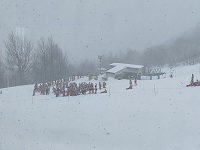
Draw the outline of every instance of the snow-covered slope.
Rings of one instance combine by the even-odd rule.
[[[190,80],[192,72],[196,78],[200,78],[199,65],[183,67],[174,68],[174,78],[169,78],[167,74],[166,78],[150,80],[144,80],[138,81],[138,85],[133,87],[130,91],[125,89],[129,86],[129,80],[120,80],[108,79],[107,84],[108,94],[100,94],[99,90],[97,94],[82,95],[73,97],[56,97],[52,94],[44,96],[38,94],[32,98],[33,85],[30,85],[3,89],[3,94],[0,95],[0,150],[46,150],[88,150],[92,149],[99,150],[154,150],[196,150],[200,149],[200,121],[199,117],[200,111],[200,87],[186,87]],[[84,81],[89,82],[86,78],[76,82]],[[165,69],[166,73],[170,72],[170,69]]]

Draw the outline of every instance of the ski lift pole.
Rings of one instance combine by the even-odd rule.
[[[156,89],[155,85],[154,83],[154,92],[156,97],[156,92],[155,87]]]

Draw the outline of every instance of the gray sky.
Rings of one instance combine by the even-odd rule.
[[[87,58],[92,59],[96,58],[98,54],[105,54],[110,51],[114,53],[116,52],[125,50],[129,48],[138,50],[142,50],[151,46],[161,44],[170,39],[178,36],[184,32],[189,30],[197,25],[200,21],[200,0],[14,0],[0,0],[0,40],[6,40],[8,32],[16,30],[16,27],[28,28],[26,33],[34,40],[40,39],[41,36],[53,36],[54,40],[60,45],[63,50],[67,52],[69,59],[77,61],[81,58]],[[0,48],[3,49],[3,44],[1,43]]]

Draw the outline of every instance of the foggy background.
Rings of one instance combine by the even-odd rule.
[[[97,59],[97,55],[102,54],[114,53],[128,49],[138,50],[140,51],[152,46],[161,44],[171,39],[179,36],[185,32],[190,30],[196,26],[199,22],[200,16],[200,0],[139,0],[103,0],[38,0],[0,0],[0,48],[2,51],[5,47],[2,41],[7,39],[9,33],[21,28],[25,28],[25,35],[30,37],[34,41],[39,40],[42,36],[47,37],[52,36],[57,44],[60,46],[62,50],[67,52],[68,58],[71,61],[78,61],[86,58],[93,59]]]

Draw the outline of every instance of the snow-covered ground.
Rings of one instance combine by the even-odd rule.
[[[47,96],[37,95],[32,98],[33,85],[30,85],[3,89],[3,94],[0,95],[0,150],[68,150],[147,150],[200,150],[200,121],[199,117],[200,111],[200,87],[186,87],[190,80],[193,72],[196,81],[200,76],[199,65],[173,68],[174,78],[169,78],[169,74],[163,77],[159,80],[144,80],[138,81],[138,85],[129,90],[125,90],[129,85],[129,80],[120,80],[108,79],[107,84],[108,94],[100,94],[99,90],[97,94],[83,95],[72,97],[60,97],[56,98],[53,94]],[[88,79],[82,79],[76,82],[84,81],[89,82]],[[170,73],[170,69],[165,69],[166,73]]]

